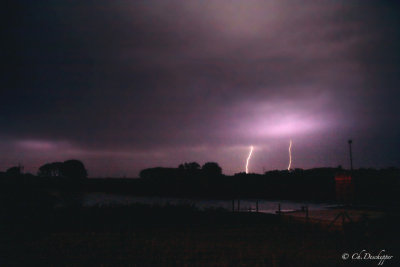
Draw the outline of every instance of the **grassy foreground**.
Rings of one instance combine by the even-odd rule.
[[[318,226],[300,223],[272,215],[249,213],[232,213],[221,210],[200,211],[193,207],[185,206],[152,207],[144,205],[134,205],[126,207],[58,208],[15,208],[2,211],[0,250],[0,266],[177,266],[367,266],[377,266],[378,261],[343,261],[340,256],[346,252],[351,254],[365,249],[371,252],[376,253],[383,249],[396,258],[385,262],[384,266],[397,266],[399,253],[399,241],[398,220],[394,217],[390,217],[363,225],[352,225],[339,232],[329,231]]]

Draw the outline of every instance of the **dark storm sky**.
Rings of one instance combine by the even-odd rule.
[[[226,175],[243,171],[250,144],[256,146],[249,167],[251,172],[287,168],[289,139],[293,140],[293,167],[304,168],[341,165],[348,168],[347,139],[353,138],[354,167],[378,167],[399,166],[400,128],[399,110],[400,60],[400,5],[398,1],[202,1],[51,1],[38,0],[34,1],[11,1],[3,7],[2,13],[0,139],[0,171],[21,162],[32,173],[44,162],[77,158],[85,163],[91,176],[136,176],[142,168],[157,166],[176,166],[184,161],[218,162]]]

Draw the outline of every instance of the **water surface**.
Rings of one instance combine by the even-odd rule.
[[[168,205],[192,205],[202,210],[213,208],[223,208],[228,210],[232,210],[232,200],[197,199],[174,198],[170,197],[145,197],[102,193],[86,193],[83,197],[83,205],[88,207],[93,206],[109,206],[128,205],[138,203],[142,204],[163,206]],[[325,203],[297,202],[285,200],[259,200],[258,203],[259,211],[266,213],[274,213],[278,210],[279,204],[282,211],[300,210],[303,206],[308,206],[309,210],[324,210],[336,205]],[[256,207],[256,199],[240,199],[240,211],[255,211]],[[237,199],[235,202],[235,210],[237,210]]]

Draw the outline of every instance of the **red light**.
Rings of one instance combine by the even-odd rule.
[[[339,175],[335,177],[335,181],[338,182],[351,182],[352,179],[351,176],[343,175]]]

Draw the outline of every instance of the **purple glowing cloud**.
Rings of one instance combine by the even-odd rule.
[[[24,9],[15,8],[18,14],[11,14],[10,21],[20,17],[19,23],[9,23],[4,36],[6,51],[2,61],[8,69],[0,95],[4,100],[0,117],[0,160],[5,166],[23,162],[33,173],[40,164],[50,161],[80,158],[87,164],[91,176],[120,175],[136,176],[142,168],[156,166],[176,166],[185,161],[217,161],[228,174],[243,170],[243,157],[247,156],[249,144],[257,147],[257,155],[251,159],[256,171],[287,168],[287,141],[293,139],[294,167],[304,167],[345,165],[346,139],[354,138],[355,164],[370,166],[398,165],[397,153],[392,147],[398,147],[399,119],[395,111],[399,105],[400,38],[398,17],[399,3],[324,1],[305,3],[301,1],[135,1],[105,1],[95,5],[91,2],[58,1],[53,3],[39,0],[24,5]]]

